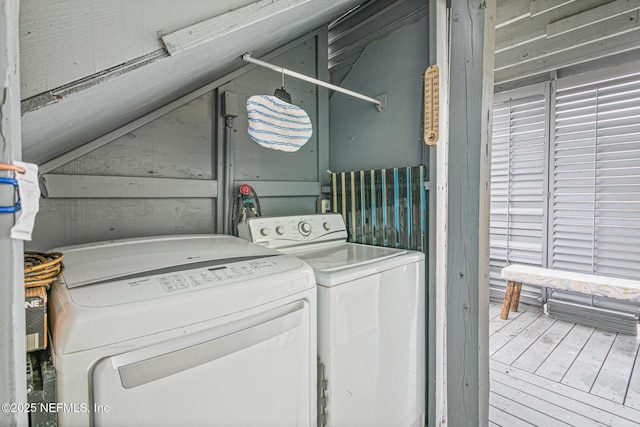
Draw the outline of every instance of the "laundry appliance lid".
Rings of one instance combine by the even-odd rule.
[[[65,266],[63,279],[68,288],[72,288],[125,278],[135,275],[156,274],[171,268],[178,270],[192,268],[205,263],[210,265],[223,262],[227,263],[250,257],[273,256],[273,251],[230,236],[220,235],[177,235],[173,236],[162,236],[116,240],[70,246],[53,249],[50,252],[60,252],[64,254],[63,262]]]
[[[312,269],[300,259],[230,236],[208,235],[187,235],[131,239],[59,248],[54,250],[65,254],[64,260],[67,269],[60,280],[53,284],[49,294],[49,315],[53,347],[55,354],[66,354],[110,345],[193,325],[203,325],[213,319],[226,319],[248,310],[305,292],[316,287]]]
[[[328,246],[303,250],[289,250],[285,252],[305,261],[313,268],[317,284],[323,286],[333,286],[391,269],[399,266],[424,260],[424,253],[401,249],[374,246],[352,243],[341,243]]]

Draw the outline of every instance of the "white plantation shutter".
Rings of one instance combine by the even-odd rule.
[[[552,213],[553,220],[550,267],[607,276],[636,279],[640,276],[640,72],[635,70],[615,78],[607,77],[589,81],[584,78],[562,79],[557,83],[554,132]]]
[[[548,102],[544,85],[539,85],[525,91],[520,91],[507,95],[496,95],[493,110],[491,173],[490,244],[490,275],[491,295],[494,300],[502,300],[506,284],[500,276],[501,268],[513,263],[544,266],[546,250],[546,154]],[[525,288],[522,297],[524,303],[539,304],[540,288]]]
[[[613,277],[636,279],[640,276],[640,62],[560,79],[548,85],[537,85],[495,95],[492,147],[490,239],[490,279],[491,299],[501,302],[506,285],[500,276],[501,269],[511,262]],[[612,330],[635,333],[640,312],[640,304],[551,290],[545,297],[549,316]],[[540,291],[524,285],[521,301],[534,305]]]

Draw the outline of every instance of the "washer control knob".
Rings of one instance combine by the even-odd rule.
[[[307,236],[311,233],[311,225],[308,223],[304,221],[302,222],[300,222],[298,226],[299,230],[302,235]]]
[[[268,228],[263,228],[260,230],[260,234],[265,237],[269,235],[270,231]]]
[[[323,228],[327,231],[329,231],[331,227],[330,223],[328,222],[324,222],[323,224]]]
[[[278,226],[277,228],[276,226],[276,233],[279,235],[283,235],[285,231],[283,227],[282,226]]]

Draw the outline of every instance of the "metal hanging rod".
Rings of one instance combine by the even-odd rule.
[[[242,59],[247,62],[255,64],[289,76],[315,84],[339,92],[373,103],[380,112],[384,111],[383,103],[381,100],[364,95],[358,93],[308,76],[282,67],[253,58],[249,52],[242,55]]]

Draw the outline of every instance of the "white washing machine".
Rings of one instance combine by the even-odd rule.
[[[314,269],[318,293],[318,352],[321,365],[319,381],[320,388],[319,424],[334,427],[394,427],[423,426],[425,421],[425,317],[424,254],[418,252],[348,243],[345,223],[339,214],[263,218],[251,218],[239,225],[239,237],[295,256],[307,262]]]
[[[190,235],[132,239],[58,248],[53,251],[64,253],[65,274],[51,289],[49,307],[53,354],[57,377],[58,422],[62,426],[275,426],[315,426],[317,395],[316,287],[312,270],[299,259],[229,236]]]

